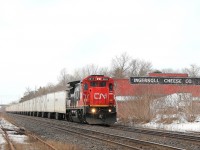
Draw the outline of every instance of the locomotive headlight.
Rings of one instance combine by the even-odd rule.
[[[113,110],[109,109],[108,108],[108,112],[111,112]]]
[[[96,113],[96,109],[94,108],[92,108],[91,111],[92,113]]]

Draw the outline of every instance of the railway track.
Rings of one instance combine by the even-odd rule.
[[[72,124],[67,125],[63,125],[51,122],[51,124],[49,124],[49,120],[47,119],[32,117],[23,116],[19,116],[27,119],[27,118],[33,123],[37,123],[42,126],[50,129],[64,132],[78,135],[91,140],[91,139],[94,140],[103,141],[112,145],[119,146],[120,146],[124,149],[146,150],[184,150],[182,149],[177,147],[173,147],[171,146],[158,143],[141,140],[138,139],[125,136],[118,135],[113,133],[107,133],[89,129],[82,128],[74,126],[72,126]],[[38,121],[39,118],[39,123]]]
[[[15,150],[14,146],[7,133],[5,128],[1,125],[0,128],[3,132],[3,134],[2,134],[7,143],[9,147],[8,149],[11,150]]]
[[[114,125],[111,127],[110,128],[118,130],[122,130],[128,132],[133,132],[137,133],[146,134],[157,136],[173,138],[182,140],[196,142],[196,143],[200,143],[200,136],[191,133],[189,134],[181,132],[176,132],[160,130],[149,129],[141,128],[137,128],[135,127],[133,128],[120,125]]]
[[[163,149],[170,150],[183,150],[180,148],[178,148],[170,146],[157,143],[140,140],[132,138],[120,136],[113,134],[108,134],[96,131],[82,129],[75,127],[68,126],[68,128],[64,127],[52,126],[52,123],[50,127],[49,123],[43,123],[39,124],[42,125],[46,127],[51,128],[55,130],[59,130],[61,131],[68,132],[79,135],[80,137],[80,135],[90,139],[95,139],[107,142],[121,146],[124,148],[128,148],[138,150],[146,149],[151,150],[149,149],[155,150],[160,149],[165,150]]]
[[[51,145],[43,140],[37,136],[30,133],[26,133],[28,132],[24,133],[29,136],[30,137],[31,137],[36,140],[45,145],[49,148],[47,149],[54,150],[59,150],[57,149],[52,145]]]
[[[8,129],[1,124],[0,127],[0,128],[3,132],[2,136],[3,136],[6,141],[8,145],[8,149],[11,150],[17,150],[17,148],[15,148],[15,143],[9,138],[8,131],[15,131],[15,133],[19,134],[23,135],[22,134],[32,138],[32,139],[36,139],[35,140],[40,142],[41,144],[46,146],[46,148],[47,146],[49,150],[57,150],[56,148],[48,143],[37,136],[29,132],[26,132],[26,131],[22,129],[16,130],[12,129]]]

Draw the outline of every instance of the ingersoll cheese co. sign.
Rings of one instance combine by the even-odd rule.
[[[130,83],[133,84],[178,84],[182,85],[180,84],[193,85],[200,85],[200,78],[187,78],[171,77],[130,77]]]

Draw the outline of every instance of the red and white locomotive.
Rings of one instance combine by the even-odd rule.
[[[112,78],[106,76],[100,75],[92,75],[87,77],[80,81],[69,82],[66,90],[50,93],[40,96],[31,99],[26,101],[8,106],[6,109],[7,112],[20,114],[32,116],[45,117],[59,119],[57,120],[65,119],[69,121],[79,122],[91,124],[105,124],[110,125],[116,123],[116,106],[114,88],[114,82]]]
[[[114,81],[113,79],[106,76],[100,75],[92,75],[87,77],[80,82],[81,81],[70,82],[69,85],[70,86],[68,92],[67,90],[68,95],[67,100],[66,115],[66,119],[70,121],[77,121],[86,122],[90,124],[112,124],[117,121],[116,120],[116,105],[114,91]]]

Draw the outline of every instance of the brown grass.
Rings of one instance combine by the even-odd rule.
[[[160,119],[156,121],[159,123],[164,123],[169,124],[175,121],[179,121],[182,116],[186,121],[190,122],[194,122],[196,118],[200,113],[200,101],[193,101],[192,99],[192,95],[191,95],[187,93],[186,94],[182,94],[177,96],[177,100],[175,103],[173,97],[169,96],[167,100],[166,101],[164,97],[155,97],[150,95],[144,95],[136,97],[133,99],[126,99],[123,101],[119,101],[117,102],[118,108],[118,114],[119,122],[124,124],[137,123],[147,123],[154,119],[155,117],[159,115]]]
[[[118,118],[120,118],[120,121],[126,124],[127,123],[133,122],[136,123],[136,122],[145,123],[149,122],[154,116],[151,111],[150,106],[152,99],[151,97],[147,96],[140,96],[133,100],[129,100],[118,102]]]
[[[176,117],[164,117],[162,116],[160,120],[157,121],[157,123],[159,123],[170,124],[179,119]]]
[[[29,137],[29,140],[25,141],[26,142],[22,144],[18,143],[12,142],[16,150],[30,150],[28,149],[35,150],[50,150],[50,148],[42,143],[34,139]],[[58,150],[80,150],[82,149],[76,146],[71,144],[67,144],[56,141],[47,141],[47,143],[53,146]],[[9,150],[7,143],[5,146],[5,150]]]
[[[67,144],[55,141],[47,141],[48,143],[52,145],[59,150],[81,150],[81,148],[71,144]]]
[[[35,150],[50,150],[50,148],[43,144],[39,142],[31,141],[29,142],[31,143],[21,144],[17,143],[13,143],[14,146],[16,150],[30,150],[28,149]],[[68,144],[66,144],[54,141],[48,141],[49,144],[53,145],[56,149],[61,150],[78,150],[81,149],[76,147],[76,146]],[[9,150],[8,146],[5,146],[5,150]]]
[[[158,110],[157,113],[157,114],[161,115],[161,121],[158,122],[164,122],[162,123],[168,122],[168,123],[180,119],[177,116],[181,117],[180,116],[184,117],[186,121],[190,122],[194,122],[196,118],[200,113],[200,109],[199,111],[200,106],[200,102],[198,101],[194,101],[192,100],[192,96],[188,96],[187,94],[182,94],[180,97],[179,101],[176,106],[170,107],[166,107]],[[166,117],[163,119],[162,115]],[[166,116],[169,116],[167,119]],[[171,117],[174,116],[176,117]]]

